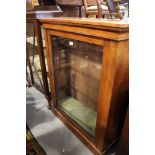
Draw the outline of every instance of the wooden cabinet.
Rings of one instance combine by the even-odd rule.
[[[62,14],[62,12],[57,6],[53,5],[54,6],[35,6],[33,9],[27,10],[26,15],[26,43],[27,67],[27,78],[29,82],[30,83],[43,93],[44,93],[47,99],[50,100],[50,92],[48,84],[48,71],[47,66],[46,55],[45,50],[46,50],[44,38],[42,36],[42,30],[40,24],[41,23],[37,20],[40,18],[59,16],[63,15]]]
[[[115,20],[91,19],[67,18],[54,18],[50,19],[39,19],[44,29],[46,48],[47,61],[49,74],[51,94],[52,97],[51,102],[52,111],[93,151],[96,155],[106,154],[107,150],[116,142],[120,135],[120,130],[122,126],[122,123],[128,103],[128,42],[129,38],[128,33],[128,22],[126,21]]]
[[[31,19],[27,20],[27,29],[30,31],[27,31],[26,44],[27,66],[27,80],[35,87],[44,94],[48,101],[50,100],[50,96],[48,83],[48,79],[47,72],[48,72],[46,59],[45,48],[45,42],[41,34],[41,28],[39,23],[37,19]]]

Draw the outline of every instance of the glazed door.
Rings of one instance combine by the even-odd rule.
[[[97,115],[99,92],[100,84],[102,69],[103,46],[103,42],[99,40],[89,38],[85,38],[77,35],[73,35],[66,37],[66,35],[61,36],[56,33],[51,33],[50,38],[51,49],[50,51],[52,66],[52,72],[54,81],[52,86],[54,89],[53,97],[55,104],[56,108],[57,108],[61,111],[75,123],[86,133],[94,139],[96,130]]]

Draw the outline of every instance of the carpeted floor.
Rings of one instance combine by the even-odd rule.
[[[26,102],[27,100],[26,109],[26,120],[27,124],[33,135],[42,147],[46,153],[48,155],[94,155],[90,151],[73,133],[58,119],[47,107],[48,104],[44,96],[37,90],[33,87],[29,87],[31,88],[27,88],[27,95]]]

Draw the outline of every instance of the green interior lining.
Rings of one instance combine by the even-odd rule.
[[[60,101],[59,100],[59,104],[58,102],[60,108],[70,117],[76,122],[78,123],[80,127],[81,127],[89,134],[94,137],[95,135],[96,124],[96,120],[97,112],[96,112],[92,109],[85,105],[81,103],[72,97],[68,97],[64,99]]]

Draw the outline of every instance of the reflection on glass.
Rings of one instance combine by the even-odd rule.
[[[83,129],[90,135],[93,137],[95,136],[96,123],[97,111],[98,101],[99,89],[99,85],[101,77],[102,63],[102,54],[103,50],[101,46],[80,41],[68,39],[63,37],[51,36],[52,42],[53,64],[54,68],[55,82],[55,87],[56,97],[57,103],[60,109],[64,112],[73,120]]]

